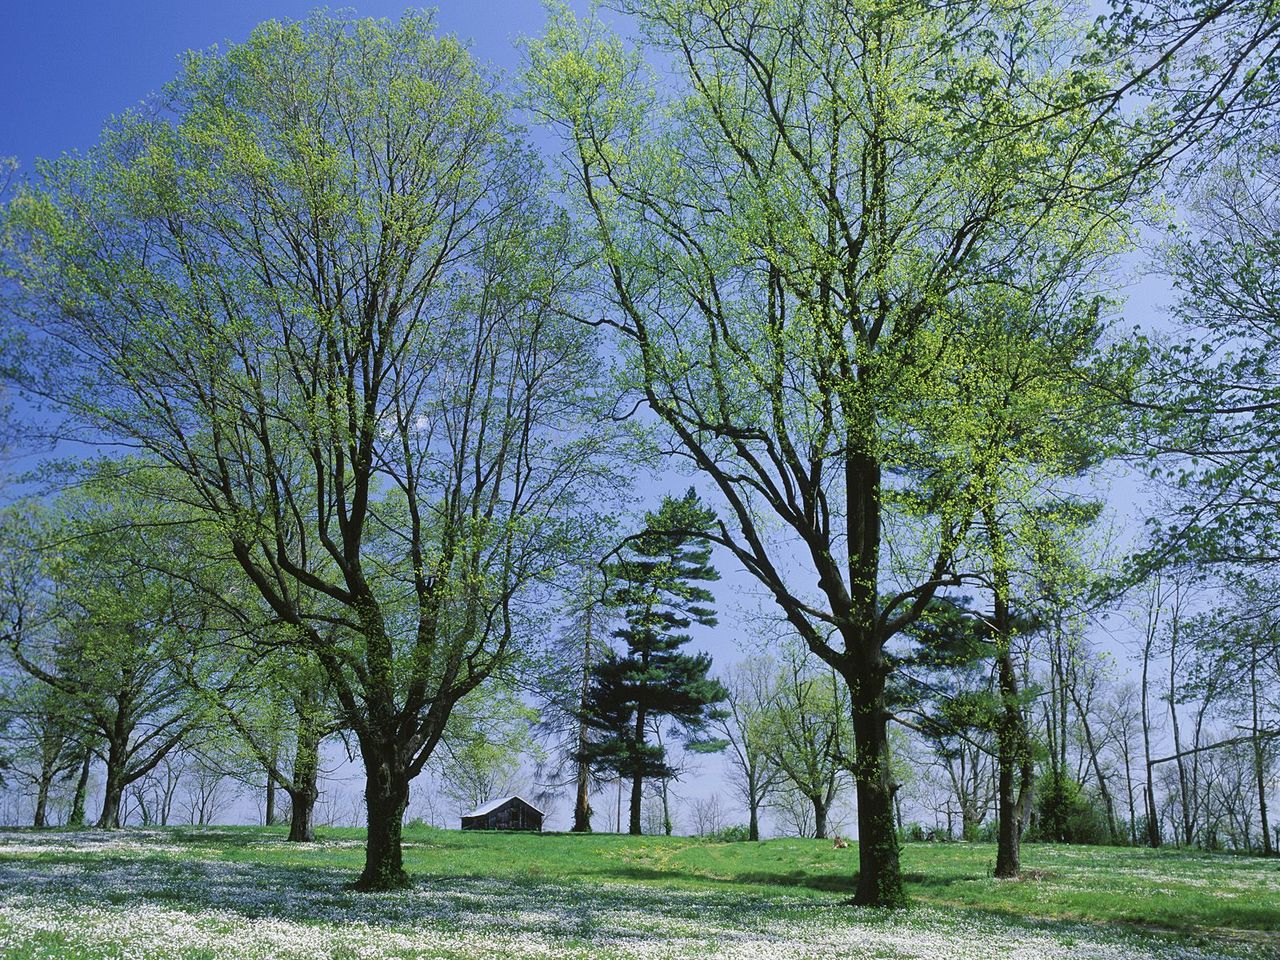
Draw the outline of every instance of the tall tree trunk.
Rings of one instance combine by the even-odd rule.
[[[1057,692],[1060,701],[1059,714],[1059,733],[1058,737],[1059,755],[1057,768],[1060,775],[1066,775],[1069,719],[1069,708],[1068,691],[1075,683],[1067,676],[1074,671],[1071,659],[1066,650],[1062,635],[1061,615],[1059,611],[1055,617],[1057,625],[1059,655],[1061,659],[1060,668],[1061,684]]]
[[[264,826],[273,826],[276,820],[276,782],[269,769],[266,776],[264,820]]]
[[[160,800],[160,817],[162,826],[168,826],[171,819],[178,786],[180,782],[180,774],[168,768]]]
[[[96,826],[100,829],[114,829],[120,826],[120,809],[124,787],[125,767],[127,760],[125,753],[125,745],[116,740],[109,742],[105,777],[103,807]]]
[[[289,790],[291,806],[290,817],[290,830],[287,838],[289,842],[314,842],[314,810],[317,794],[315,789],[312,785],[310,788]]]
[[[574,816],[574,821],[570,831],[577,833],[590,833],[592,829],[590,819],[592,813],[589,801],[589,784],[587,763],[578,763]]]
[[[1122,747],[1122,756],[1125,766],[1125,779],[1127,802],[1127,807],[1129,815],[1129,834],[1128,841],[1130,845],[1136,846],[1138,841],[1137,837],[1136,810],[1134,796],[1134,787],[1132,771],[1131,740],[1130,742],[1127,730],[1121,739]]]
[[[1012,653],[1012,624],[1010,606],[1010,580],[1005,542],[993,507],[988,504],[983,511],[991,553],[993,604],[993,624],[997,654],[997,674],[1001,708],[997,727],[998,799],[998,844],[995,877],[1016,879],[1020,871],[1020,844],[1023,814],[1030,806],[1030,777],[1034,771],[1027,769],[1030,759],[1016,667]],[[1020,771],[1023,789],[1017,792],[1015,780]]]
[[[1094,772],[1098,780],[1099,790],[1103,802],[1108,832],[1109,843],[1117,843],[1117,833],[1114,801],[1101,764],[1087,711],[1074,690],[1072,694],[1081,722]]]
[[[857,816],[859,839],[859,871],[855,901],[858,905],[896,907],[906,904],[900,870],[899,844],[894,822],[893,800],[894,788],[887,728],[888,715],[885,699],[885,667],[882,650],[877,649],[874,659],[858,663],[846,677],[851,694],[855,747],[854,769],[857,799]]]
[[[52,775],[45,777],[43,770],[37,785],[37,793],[33,817],[33,828],[43,828],[47,826],[47,807]]]
[[[570,832],[583,833],[591,832],[591,810],[589,802],[590,772],[589,765],[584,761],[579,761],[576,766],[576,791],[574,813],[574,821]],[[593,606],[588,605],[585,614],[585,621],[583,655],[583,665],[579,696],[579,717],[585,717],[590,686],[593,647],[592,626],[592,614]],[[584,719],[580,719],[578,724],[577,743],[579,754],[583,753],[587,744],[588,726]]]
[[[827,828],[828,808],[823,797],[815,796],[810,798],[812,804],[814,808],[815,821],[815,831],[814,835],[816,839],[827,839]]]
[[[1140,693],[1145,770],[1144,799],[1146,810],[1146,832],[1148,845],[1153,848],[1160,848],[1161,842],[1158,814],[1155,800],[1154,781],[1154,770],[1152,760],[1150,718],[1149,711],[1149,669],[1155,630],[1154,618],[1159,613],[1151,613],[1149,617],[1147,633],[1144,643]]]
[[[759,800],[753,796],[749,805],[749,809],[748,839],[751,841],[759,841],[760,837],[759,828]]]
[[[1189,847],[1194,839],[1189,783],[1183,755],[1179,718],[1176,703],[1176,660],[1179,637],[1179,622],[1176,614],[1171,625],[1171,643],[1169,657],[1170,665],[1168,703],[1171,720],[1179,784],[1183,830],[1183,843]]]
[[[1194,841],[1195,833],[1203,806],[1200,789],[1201,779],[1201,766],[1206,753],[1201,749],[1204,745],[1204,727],[1210,707],[1216,702],[1216,693],[1211,688],[1202,692],[1201,701],[1197,707],[1193,729],[1192,749],[1190,756],[1189,785],[1189,795],[1192,801],[1188,821],[1191,829],[1189,845]],[[1221,814],[1217,816],[1220,821]]]
[[[635,772],[632,779],[629,802],[629,810],[628,833],[633,836],[638,836],[642,835],[641,811],[642,807],[642,788],[643,778],[641,773]]]
[[[1016,816],[1019,826],[1019,837],[1028,830],[1034,810],[1033,802],[1035,785],[1035,764],[1024,719],[1021,729],[1022,733],[1022,750],[1019,766],[1018,792],[1015,807]]]
[[[108,770],[108,775],[104,790],[104,796],[102,810],[96,825],[98,829],[111,829],[118,828],[120,824],[120,808],[122,797],[122,788],[117,781],[113,781]]]
[[[1263,855],[1270,856],[1274,853],[1271,836],[1266,797],[1266,777],[1264,749],[1260,737],[1258,681],[1257,683],[1257,651],[1256,645],[1252,652],[1250,675],[1252,710],[1252,742],[1262,837]]]
[[[314,807],[318,796],[319,746],[321,735],[319,720],[306,711],[301,711],[298,720],[292,775],[286,787],[291,799],[290,829],[288,837],[289,842],[310,842],[314,840]],[[407,783],[405,793],[407,804]]]
[[[365,791],[367,823],[366,860],[362,873],[353,886],[356,890],[373,891],[387,891],[404,888],[410,883],[403,866],[402,841],[403,816],[408,802],[408,781],[406,773],[398,759],[396,747],[365,741],[360,746],[366,769],[366,787]]]
[[[54,782],[60,772],[60,762],[65,752],[66,741],[64,736],[46,730],[40,737],[41,765],[36,785],[37,792],[33,815],[33,828],[43,828],[48,826],[48,816],[49,796]]]
[[[317,767],[313,766],[309,772],[304,771],[301,776],[295,767],[294,782],[288,790],[291,804],[288,842],[314,842],[314,809],[318,795],[317,782]]]
[[[1059,749],[1065,738],[1065,724],[1063,716],[1065,709],[1065,700],[1061,695],[1065,691],[1066,681],[1061,648],[1060,623],[1059,617],[1055,615],[1053,628],[1048,637],[1050,675],[1048,695],[1044,698],[1045,726],[1050,778],[1056,782],[1063,772],[1065,749]]]
[[[629,835],[638,836],[642,834],[641,816],[643,776],[641,766],[642,762],[641,751],[645,743],[645,732],[644,728],[645,714],[644,709],[638,709],[636,715],[634,736],[635,756],[635,768],[633,773],[630,798],[629,817]]]
[[[997,736],[998,746],[998,844],[995,876],[1002,878],[1017,878],[1020,871],[1021,812],[1018,808],[1015,786],[1021,743],[1021,713],[1017,706],[1017,681],[1010,654],[1006,650],[999,655],[998,672],[1002,704]]]
[[[69,827],[80,828],[84,827],[86,820],[86,804],[88,783],[91,769],[92,757],[92,751],[86,746],[81,762],[73,798],[72,806],[68,822]]]

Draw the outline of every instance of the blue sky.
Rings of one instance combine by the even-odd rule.
[[[272,18],[298,18],[323,5],[313,0],[39,0],[25,4],[14,1],[0,5],[0,155],[15,155],[26,169],[34,159],[92,146],[107,118],[136,104],[175,75],[179,55],[185,50],[244,39],[256,23]],[[540,0],[439,0],[439,26],[470,40],[479,58],[508,71],[518,64],[517,37],[538,32],[546,17]],[[396,17],[417,5],[391,0],[359,0],[329,4],[330,9],[349,9],[360,15]]]

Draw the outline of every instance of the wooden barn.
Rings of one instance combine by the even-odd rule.
[[[544,813],[519,796],[509,796],[493,800],[462,816],[461,821],[461,829],[514,830],[541,831]]]

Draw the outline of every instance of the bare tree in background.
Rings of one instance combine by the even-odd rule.
[[[773,694],[762,722],[763,743],[770,762],[778,768],[793,792],[804,797],[813,810],[813,836],[827,838],[828,815],[840,791],[849,779],[849,760],[846,753],[850,744],[851,731],[847,689],[831,669],[818,663],[803,648],[787,648],[777,668]]]
[[[752,656],[731,667],[723,679],[729,694],[726,704],[726,716],[716,722],[716,726],[728,744],[729,782],[748,811],[748,839],[760,840],[759,820],[761,811],[768,805],[784,773],[768,749],[768,717],[775,698],[775,687],[778,677],[778,664],[767,656]]]
[[[710,796],[697,798],[692,802],[691,811],[695,835],[705,837],[722,831],[726,825],[726,812],[723,807],[719,794],[711,794]]]

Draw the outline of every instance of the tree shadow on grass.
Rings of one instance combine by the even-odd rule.
[[[249,920],[261,918],[306,923],[465,931],[484,929],[516,937],[531,936],[588,943],[598,940],[675,941],[692,936],[720,941],[775,939],[780,918],[811,917],[824,925],[893,923],[886,915],[840,908],[856,881],[856,874],[773,870],[740,873],[731,878],[691,874],[684,868],[594,862],[589,873],[561,880],[527,875],[494,878],[418,872],[410,889],[386,894],[361,894],[345,889],[351,871],[335,866],[205,858],[203,848],[148,850],[137,843],[126,850],[37,844],[17,856],[0,851],[0,902],[24,901],[52,910],[166,908],[193,914],[220,911]],[[954,915],[980,917],[1008,929],[1057,931],[1079,937],[1081,922],[1028,919],[979,908],[963,907]],[[914,888],[940,888],[976,877],[911,873],[906,878]],[[1126,924],[1087,924],[1097,931]]]
[[[25,901],[55,910],[168,908],[194,914],[218,911],[249,919],[269,919],[308,923],[467,931],[482,929],[516,937],[532,935],[567,941],[681,939],[695,926],[702,936],[712,929],[718,939],[769,936],[767,926],[779,908],[779,899],[713,891],[680,891],[636,884],[576,884],[517,878],[501,879],[416,875],[410,889],[384,894],[356,893],[346,889],[347,871],[306,866],[154,856],[71,851],[13,858],[0,855],[0,901]]]

